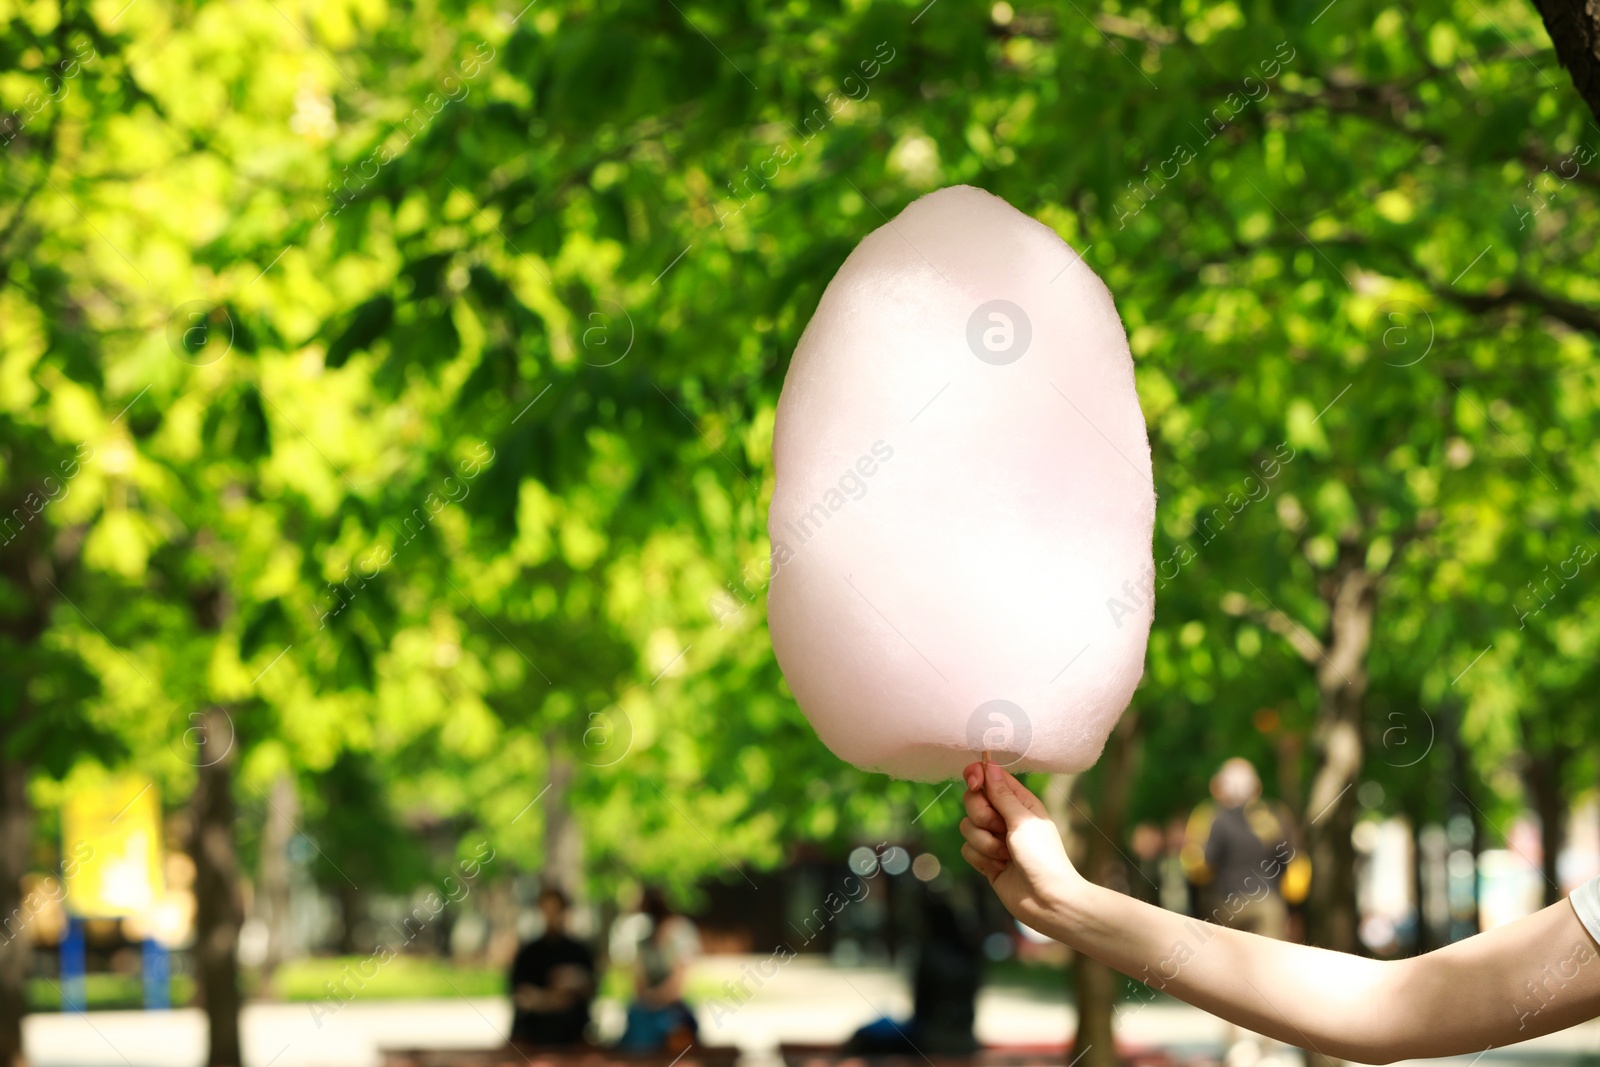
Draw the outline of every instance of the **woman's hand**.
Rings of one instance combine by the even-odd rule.
[[[1031,927],[1049,934],[1048,927],[1058,920],[1068,899],[1085,883],[1067,857],[1059,832],[1040,801],[1006,770],[993,762],[969,764],[964,773],[968,789],[963,798],[968,817],[961,823],[964,859],[986,876],[1002,902],[1013,915]]]

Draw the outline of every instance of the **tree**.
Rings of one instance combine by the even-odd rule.
[[[1600,118],[1600,15],[1593,6],[1577,0],[1534,0],[1563,67],[1567,69],[1579,94],[1596,118]]]
[[[225,709],[213,708],[204,713],[200,725],[198,782],[192,799],[194,837],[190,852],[196,863],[195,961],[199,991],[208,1026],[208,1067],[225,1067],[242,1063],[239,1024],[240,994],[238,978],[237,941],[242,920],[237,851],[234,836],[235,815],[232,768],[236,758],[233,726]]]
[[[84,558],[102,534],[100,499],[103,471],[92,466],[118,421],[87,419],[81,402],[103,385],[95,331],[86,328],[84,304],[65,265],[53,255],[38,256],[40,245],[69,254],[82,235],[54,229],[43,204],[62,151],[63,101],[72,92],[108,112],[121,100],[120,86],[81,76],[97,61],[98,34],[87,16],[26,18],[7,10],[4,48],[22,77],[18,96],[0,124],[7,180],[0,202],[0,346],[19,379],[0,399],[0,649],[0,916],[23,915],[20,881],[30,864],[32,835],[27,785],[39,773],[61,774],[81,754],[113,755],[117,740],[83,712],[99,681],[57,629],[81,592]],[[12,929],[0,947],[0,1063],[19,1063],[30,935]]]
[[[1550,47],[1530,9],[1441,0],[1411,14],[1363,0],[1329,6],[1131,4],[1110,15],[1057,4],[768,9],[585,3],[517,11],[472,4],[392,18],[364,8],[174,7],[144,0],[112,18],[71,3],[5,12],[5,53],[25,77],[0,82],[8,183],[0,193],[1,502],[35,515],[1,554],[4,659],[28,707],[2,724],[6,783],[58,770],[36,739],[97,729],[180,793],[198,778],[213,830],[280,780],[330,781],[357,766],[386,785],[386,807],[511,847],[601,892],[645,877],[687,886],[710,871],[750,883],[799,839],[842,845],[872,834],[919,833],[953,861],[954,798],[843,767],[816,742],[773,662],[763,620],[773,411],[788,358],[828,279],[859,239],[927,189],[960,181],[982,185],[1053,227],[1106,279],[1127,324],[1156,457],[1158,610],[1139,707],[1144,756],[1128,815],[1164,817],[1202,794],[1219,746],[1280,763],[1274,786],[1305,813],[1319,870],[1313,919],[1321,941],[1355,948],[1348,866],[1357,784],[1388,751],[1395,707],[1476,702],[1477,671],[1514,689],[1514,701],[1474,704],[1462,733],[1483,762],[1509,722],[1542,745],[1536,699],[1576,683],[1474,661],[1517,585],[1497,577],[1491,525],[1546,494],[1521,491],[1537,468],[1552,495],[1589,499],[1595,302],[1596,144],[1570,97],[1538,68]],[[239,731],[233,765],[207,772],[172,755],[172,740],[217,707]],[[217,850],[207,931],[228,930],[231,857]],[[20,1004],[15,957],[0,957],[0,1042]],[[0,847],[22,848],[24,810],[0,805]],[[45,500],[65,460],[78,460],[70,494]],[[0,906],[27,858],[0,859]],[[1577,509],[1559,514],[1552,544],[1577,530]],[[1586,647],[1551,628],[1549,648]],[[226,1001],[228,960],[211,960]]]
[[[1087,811],[1074,803],[1069,822],[1076,823],[1074,835],[1085,843],[1080,869],[1090,881],[1127,892],[1130,873],[1120,842],[1126,840],[1126,810],[1138,760],[1139,712],[1130,708],[1111,734],[1096,775],[1078,776],[1077,783],[1095,780],[1094,796],[1084,795]],[[1078,1013],[1078,1027],[1073,1044],[1076,1057],[1081,1056],[1086,1067],[1115,1067],[1120,1061],[1115,1048],[1113,1016],[1120,979],[1110,967],[1080,954],[1074,963],[1074,1000]]]

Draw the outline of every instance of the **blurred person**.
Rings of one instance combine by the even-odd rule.
[[[1381,1064],[1409,1058],[1465,1055],[1554,1032],[1600,1015],[1600,877],[1584,883],[1567,899],[1521,919],[1414,958],[1377,960],[1267,938],[1241,930],[1199,923],[1089,882],[1074,868],[1042,803],[1005,769],[987,762],[967,766],[962,856],[988,878],[999,899],[1020,922],[1150,986],[1247,1029],[1332,1057]]]
[[[1261,798],[1261,780],[1251,762],[1236,756],[1225,761],[1209,783],[1212,800],[1197,805],[1189,821],[1180,855],[1187,877],[1196,887],[1199,916],[1220,924],[1279,939],[1287,935],[1288,905],[1303,900],[1309,888],[1309,862],[1296,848],[1293,818],[1284,805]]]
[[[570,902],[560,889],[548,886],[540,891],[537,903],[545,921],[544,934],[519,948],[511,967],[510,982],[514,1010],[510,1038],[513,1042],[550,1047],[572,1046],[585,1043],[596,982],[593,952],[585,945],[565,932]]]
[[[979,1049],[974,1033],[976,995],[982,980],[983,961],[981,940],[972,923],[965,922],[947,899],[930,892],[923,903],[922,939],[913,979],[913,1016],[901,1024],[885,1016],[861,1028],[846,1042],[844,1052],[855,1055],[967,1055]]]
[[[1140,899],[1153,904],[1161,904],[1163,868],[1166,840],[1160,827],[1150,822],[1143,822],[1134,827],[1129,840],[1129,847],[1139,878],[1130,881],[1130,891]]]
[[[1189,878],[1183,864],[1182,852],[1186,837],[1187,819],[1179,813],[1170,819],[1165,829],[1165,851],[1162,866],[1161,893],[1161,904],[1168,910],[1188,915],[1196,915],[1198,911],[1197,888]]]
[[[1262,783],[1252,763],[1236,756],[1225,761],[1210,781],[1211,800],[1197,806],[1186,828],[1184,846],[1180,854],[1188,878],[1195,887],[1199,918],[1280,940],[1287,938],[1289,913],[1283,886],[1290,863],[1309,864],[1293,847],[1292,818],[1284,806],[1261,799]],[[1230,1025],[1225,1041],[1224,1067],[1277,1063],[1281,1058],[1277,1049],[1264,1049],[1255,1036]],[[1298,867],[1290,888],[1303,895],[1308,886]]]
[[[625,1051],[678,1053],[689,1047],[697,1037],[698,1025],[692,1010],[682,998],[688,965],[700,951],[699,935],[690,919],[674,912],[659,889],[646,889],[640,910],[650,921],[650,927],[638,943],[635,965],[635,995],[627,1010],[626,1025],[617,1047]]]

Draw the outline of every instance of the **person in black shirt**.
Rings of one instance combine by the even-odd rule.
[[[925,905],[922,944],[913,980],[914,1013],[912,1022],[920,1050],[931,1055],[970,1055],[979,1049],[974,1035],[975,1003],[984,973],[980,939],[971,924],[962,918],[948,900],[932,896]]]
[[[566,934],[565,926],[569,902],[561,890],[551,887],[540,892],[538,902],[547,926],[542,936],[520,947],[511,968],[510,981],[514,1010],[510,1039],[515,1042],[545,1047],[583,1044],[590,1017],[590,1002],[595,992],[595,968],[593,954],[586,946]]]
[[[913,977],[913,1016],[901,1023],[885,1016],[857,1030],[843,1046],[844,1053],[861,1056],[900,1055],[969,1056],[979,1049],[974,1033],[975,1003],[983,975],[983,961],[978,934],[957,912],[949,901],[930,892],[924,900],[920,949]]]

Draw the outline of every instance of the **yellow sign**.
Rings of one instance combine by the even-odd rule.
[[[73,861],[65,865],[66,905],[71,913],[80,917],[113,918],[144,914],[164,892],[161,865],[161,830],[159,798],[153,782],[137,776],[111,779],[77,789],[63,805],[63,855]]]

